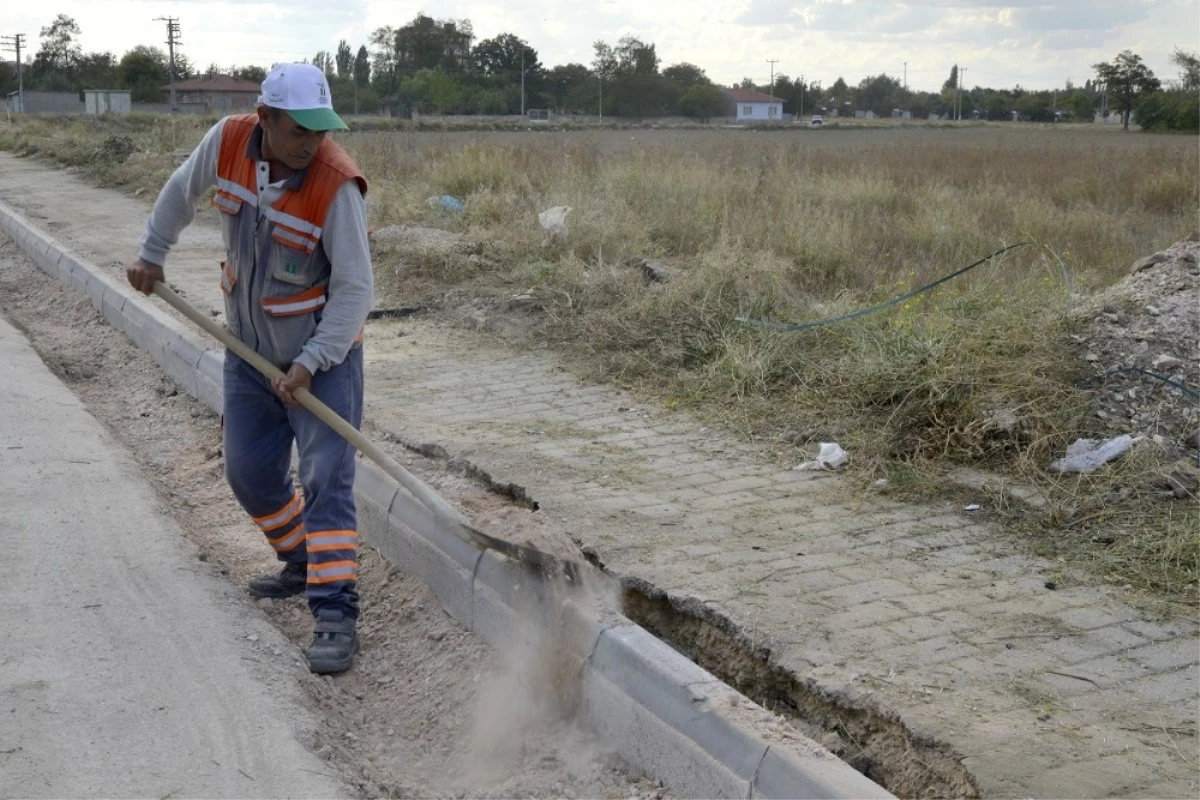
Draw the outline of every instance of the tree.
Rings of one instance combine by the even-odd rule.
[[[399,76],[395,44],[396,30],[389,25],[375,29],[369,37],[369,41],[372,46],[371,56],[372,60],[370,72],[381,95],[388,96],[395,92]]]
[[[611,80],[616,76],[618,69],[618,61],[613,47],[602,41],[596,41],[593,46],[594,48],[593,71],[600,80]]]
[[[614,53],[618,63],[618,71],[638,75],[658,75],[658,69],[659,61],[654,44],[644,42],[634,36],[625,36],[620,39]]]
[[[354,58],[351,49],[346,40],[342,39],[338,44],[335,61],[337,76],[341,78],[349,78],[352,70]]]
[[[77,65],[77,81],[80,89],[99,89],[116,88],[118,79],[117,62],[113,54],[109,52],[102,53],[89,53],[82,56]]]
[[[397,67],[401,73],[411,74],[420,69],[435,69],[439,67],[452,72],[464,72],[469,65],[471,46],[474,36],[470,20],[436,20],[419,12],[411,22],[395,30],[392,43]]]
[[[1187,92],[1200,92],[1200,57],[1195,53],[1176,48],[1170,58],[1171,62],[1181,69],[1178,89]]]
[[[595,109],[594,95],[596,79],[592,72],[584,65],[576,63],[555,66],[547,74],[546,83],[557,109],[561,111],[579,112],[589,108]],[[581,89],[586,97],[582,103],[578,103],[578,95]],[[568,98],[577,99],[573,104]]]
[[[540,75],[543,69],[536,51],[523,40],[510,33],[503,33],[491,39],[482,40],[473,48],[471,60],[474,69],[485,75],[507,76],[519,80],[523,63],[527,78],[532,74]]]
[[[449,74],[442,70],[436,70],[430,75],[428,83],[428,96],[435,109],[441,114],[455,113],[463,110],[464,91],[462,85],[455,76]]]
[[[950,92],[952,93],[958,86],[959,77],[958,72],[959,72],[957,64],[953,65],[948,79],[944,83],[942,87],[942,93]]]
[[[18,90],[18,84],[16,72],[7,61],[0,60],[0,96],[5,96]]]
[[[1069,113],[1074,119],[1079,120],[1091,121],[1094,116],[1096,99],[1093,93],[1084,88],[1077,87],[1070,90],[1058,100],[1060,107]]]
[[[353,63],[353,76],[355,84],[359,86],[366,86],[370,80],[371,65],[367,49],[364,44],[358,50]]]
[[[157,48],[139,45],[124,54],[117,68],[120,83],[123,88],[130,89],[132,93],[131,99],[135,102],[161,102],[164,97],[163,87],[167,84],[168,78],[166,65],[167,57],[163,51]]]
[[[1103,62],[1093,65],[1099,82],[1105,85],[1109,101],[1109,105],[1122,113],[1123,129],[1128,130],[1130,116],[1139,95],[1145,92],[1157,91],[1162,85],[1138,55],[1126,50],[1117,55],[1112,62]]]
[[[175,76],[177,80],[186,80],[197,75],[198,71],[186,55],[176,52],[175,57]]]
[[[595,44],[594,72],[603,80],[604,110],[619,116],[646,117],[661,116],[674,106],[680,91],[679,87],[658,74],[658,59],[655,46],[630,35],[621,39],[615,47],[599,40]]]
[[[698,85],[712,84],[710,80],[702,68],[686,62],[682,62],[668,67],[662,70],[662,76],[676,85],[682,90],[686,90]]]
[[[890,116],[891,109],[898,106],[897,99],[902,92],[902,83],[897,79],[885,74],[871,76],[863,79],[857,89],[857,102],[859,108],[873,110],[879,117]]]
[[[73,18],[60,13],[50,25],[40,30],[41,45],[30,68],[30,82],[43,89],[54,91],[68,91],[76,89],[75,83],[78,64],[82,56],[82,49],[76,41],[81,32],[77,22]]]
[[[709,118],[720,115],[725,105],[725,97],[719,88],[711,84],[695,84],[685,91],[678,101],[680,111],[686,116],[707,122]]]
[[[334,59],[328,51],[322,50],[317,52],[312,61],[312,64],[322,71],[328,80],[334,76],[336,69]]]
[[[265,79],[267,75],[267,70],[262,67],[254,65],[238,66],[231,67],[230,72],[231,76],[237,79],[247,81],[258,83],[262,83]]]

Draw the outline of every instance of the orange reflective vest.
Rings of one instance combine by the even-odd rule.
[[[323,223],[330,204],[341,185],[347,180],[356,180],[363,195],[367,190],[367,182],[354,161],[333,141],[326,137],[307,168],[299,191],[286,191],[272,207],[264,210],[264,215],[273,225],[272,236],[277,242],[311,255],[319,242]],[[247,146],[258,121],[257,114],[230,116],[223,127],[217,167],[217,191],[212,204],[222,212],[235,215],[239,213],[243,202],[258,206],[258,189],[255,160],[247,156]]]

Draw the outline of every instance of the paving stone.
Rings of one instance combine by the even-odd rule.
[[[1137,615],[1131,608],[1125,607],[1103,608],[1086,606],[1066,610],[1059,615],[1060,620],[1067,626],[1083,630],[1090,630],[1120,624],[1133,618]]]
[[[1177,620],[1170,622],[1157,621],[1140,619],[1134,619],[1123,622],[1123,627],[1130,631],[1153,641],[1163,641],[1173,639],[1183,634],[1190,635],[1193,639],[1197,633],[1195,623],[1185,620]]]
[[[1123,655],[1153,671],[1159,672],[1168,671],[1200,662],[1200,649],[1194,639],[1179,638],[1127,650]]]
[[[1195,709],[1200,683],[1200,667],[1193,665],[1172,672],[1156,674],[1140,680],[1128,682],[1127,686],[1139,695],[1168,704],[1189,703],[1190,708]]]

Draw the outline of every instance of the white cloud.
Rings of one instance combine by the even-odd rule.
[[[1200,0],[908,0],[656,0],[604,0],[600,3],[552,4],[542,0],[480,0],[454,3],[441,0],[57,0],[52,10],[14,0],[6,4],[1,33],[25,32],[29,38],[29,59],[37,51],[37,32],[60,12],[76,18],[82,28],[82,48],[121,53],[138,44],[164,45],[165,25],[154,18],[169,15],[181,18],[183,51],[197,66],[260,63],[312,57],[318,50],[334,50],[342,37],[356,50],[378,26],[401,26],[420,12],[439,18],[469,18],[480,39],[510,31],[530,42],[547,66],[573,61],[590,64],[595,40],[614,42],[626,32],[656,45],[663,66],[685,60],[703,67],[714,80],[728,84],[746,76],[765,82],[770,70],[767,59],[779,59],[775,70],[831,84],[840,75],[851,83],[881,71],[900,78],[907,62],[909,86],[936,91],[955,62],[968,66],[968,82],[996,86],[1059,87],[1067,77],[1079,83],[1092,75],[1091,65],[1127,48],[1139,53],[1162,78],[1175,77],[1167,58],[1174,47],[1199,50]]]

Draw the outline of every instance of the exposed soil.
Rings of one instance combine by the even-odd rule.
[[[735,627],[701,604],[674,602],[662,593],[631,588],[624,590],[624,610],[635,620],[770,711],[757,707],[734,709],[745,719],[766,727],[769,741],[792,747],[803,744],[794,738],[792,725],[804,731],[805,735],[899,797],[979,797],[979,789],[957,753],[949,745],[914,735],[897,717],[821,690],[814,682],[806,684],[784,669],[770,665],[769,654],[754,646]]]
[[[1155,437],[1173,448],[1196,447],[1195,436],[1200,427],[1200,404],[1195,393],[1200,389],[1200,316],[1197,302],[1200,297],[1200,237],[1194,237],[1137,262],[1128,277],[1090,302],[1080,313],[1091,321],[1085,334],[1073,337],[1095,377],[1091,404],[1101,430],[1111,436],[1127,434]],[[1192,393],[1178,389],[1182,385]]]
[[[635,775],[607,745],[572,720],[570,704],[536,671],[543,666],[537,652],[505,660],[448,616],[421,581],[392,569],[377,553],[365,547],[361,555],[361,649],[355,669],[343,676],[319,678],[308,673],[301,653],[311,634],[311,617],[302,599],[257,603],[294,645],[285,650],[260,646],[257,658],[286,663],[325,723],[308,744],[336,773],[367,796],[590,797],[662,797],[666,792],[655,782]],[[165,378],[157,365],[97,316],[85,298],[62,292],[6,240],[0,247],[0,312],[26,333],[43,358],[134,455],[172,514],[198,546],[201,559],[215,564],[237,584],[277,566],[260,536],[234,502],[224,482],[219,418]],[[430,481],[442,490],[472,490],[476,507],[488,504],[487,495],[473,480],[444,473]],[[491,500],[500,518],[510,517],[501,498]]]

